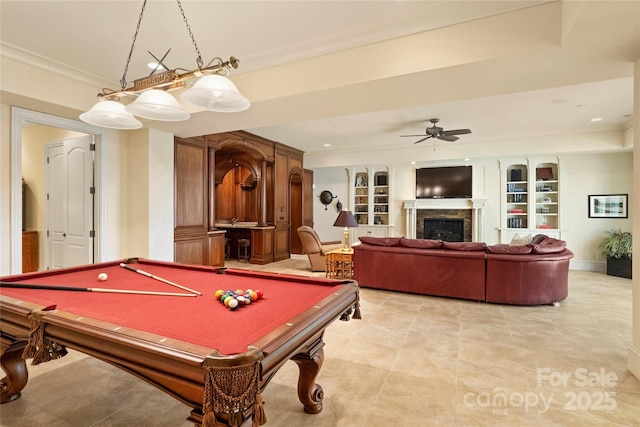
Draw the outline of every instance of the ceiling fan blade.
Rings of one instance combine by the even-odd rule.
[[[425,134],[419,134],[415,135],[400,135],[400,137],[418,137],[425,136]]]
[[[415,144],[422,142],[433,137],[429,136],[428,136],[419,140],[414,143]]]
[[[437,137],[438,139],[443,140],[449,142],[453,142],[458,140],[459,138],[455,136],[451,135],[441,135]]]
[[[468,129],[458,129],[456,130],[449,130],[441,132],[442,135],[448,136],[455,135],[470,134],[472,130]]]

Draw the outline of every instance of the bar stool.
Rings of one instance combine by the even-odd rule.
[[[242,261],[249,262],[250,256],[250,240],[245,238],[241,238],[243,239],[238,239],[238,261],[240,262]]]
[[[225,260],[230,260],[231,258],[231,242],[232,242],[230,238],[225,238]]]

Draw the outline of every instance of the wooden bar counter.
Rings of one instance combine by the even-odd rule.
[[[215,226],[226,231],[226,237],[231,239],[231,258],[237,257],[238,249],[238,239],[249,239],[251,254],[249,262],[253,264],[257,264],[261,265],[270,263],[274,261],[274,236],[275,226],[260,226],[255,222],[237,222],[233,224],[229,223],[216,223]]]

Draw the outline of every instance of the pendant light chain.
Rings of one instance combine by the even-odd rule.
[[[143,3],[133,38],[132,43],[125,67],[123,75],[120,81],[121,87],[124,92],[128,84],[126,77],[131,58],[135,47],[135,45],[140,28],[146,6],[147,0],[144,0]],[[196,41],[180,1],[176,0],[187,29],[190,36],[197,55],[196,61],[199,69],[201,70],[204,64]]]
[[[120,81],[121,87],[123,91],[126,89],[127,85],[126,77],[128,70],[129,65],[135,46],[136,39],[140,29],[141,23],[146,5],[147,1],[148,0],[144,0],[141,11],[139,15],[138,23],[134,34],[132,43],[128,57],[125,67],[124,73],[122,78]]]
[[[219,112],[238,112],[246,110],[250,105],[250,101],[242,95],[231,81],[227,78],[230,68],[238,68],[238,59],[231,56],[227,62],[216,56],[205,66],[201,54],[180,0],[176,0],[196,53],[197,69],[180,68],[157,73],[158,67],[147,77],[134,80],[132,86],[128,86],[127,75],[148,0],[143,0],[140,12],[122,77],[120,81],[121,90],[117,91],[104,87],[98,95],[98,101],[90,110],[79,115],[81,120],[92,125],[114,129],[128,130],[142,128],[144,124],[134,116],[138,116],[149,120],[170,121],[188,120],[191,116],[179,103],[177,99],[168,94],[170,90],[181,88],[187,89],[179,96],[183,101],[205,110]],[[120,98],[136,97],[132,102],[123,104]],[[165,58],[171,48],[159,63]]]
[[[181,3],[180,0],[176,0],[184,21],[187,29],[191,38],[193,44],[197,55],[196,61],[199,69],[203,69],[203,61],[196,41],[189,24]]]

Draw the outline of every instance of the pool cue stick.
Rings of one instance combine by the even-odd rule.
[[[198,295],[202,295],[202,293],[198,291],[188,288],[160,277],[152,274],[140,269],[137,269],[129,265],[124,263],[120,263],[120,266],[128,270],[138,273],[142,275],[162,282],[179,288]]]
[[[189,294],[183,293],[173,293],[150,291],[131,290],[123,289],[94,288],[82,287],[76,287],[53,285],[25,284],[25,283],[0,282],[0,287],[9,288],[29,289],[52,290],[86,292],[109,293],[137,294],[144,295],[173,296],[195,297],[197,295],[190,293]]]

